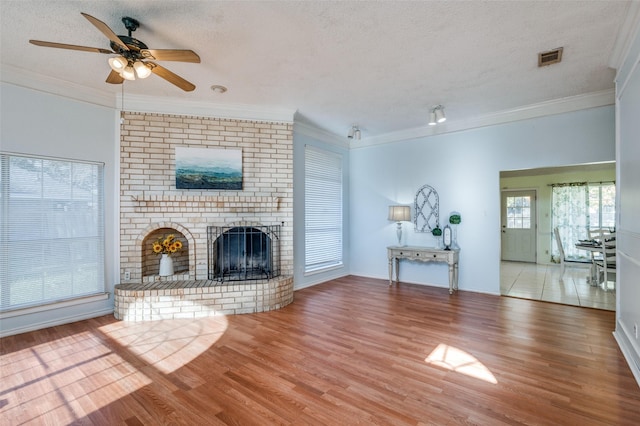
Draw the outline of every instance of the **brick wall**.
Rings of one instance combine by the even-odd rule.
[[[228,226],[240,223],[244,224],[281,225],[281,275],[293,275],[293,148],[292,123],[221,119],[215,118],[139,113],[123,113],[124,121],[121,127],[120,170],[120,246],[120,282],[137,282],[155,280],[207,280],[207,226]],[[200,190],[175,190],[175,150],[177,146],[197,148],[241,149],[243,160],[243,187],[242,191]],[[175,231],[184,237],[188,267],[170,277],[158,277],[150,257],[147,235],[164,228]],[[125,280],[125,272],[129,272],[131,280]]]

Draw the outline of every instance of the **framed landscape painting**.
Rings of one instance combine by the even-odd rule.
[[[236,190],[242,190],[242,149],[215,149],[175,147],[176,175],[176,189],[203,189]]]

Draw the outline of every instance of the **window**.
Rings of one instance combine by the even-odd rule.
[[[46,304],[104,292],[103,164],[8,154],[0,154],[0,310],[4,311]]]
[[[333,153],[306,146],[305,151],[305,273],[314,272],[342,265],[343,261],[342,242],[342,157],[338,154]]]
[[[585,261],[590,260],[588,253],[575,249],[575,243],[580,239],[589,239],[588,229],[615,228],[615,183],[589,183],[583,182],[581,183],[555,184],[552,189],[552,229],[558,227],[563,245],[566,259],[570,260]],[[554,257],[560,255],[556,245],[552,240],[552,253]]]
[[[507,196],[506,199],[507,221],[507,228],[512,229],[531,229],[531,196]]]
[[[610,228],[615,228],[615,185],[610,183],[604,183],[600,184],[588,184],[589,196],[589,229]]]

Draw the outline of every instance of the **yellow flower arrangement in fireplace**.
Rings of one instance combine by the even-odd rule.
[[[177,252],[182,249],[183,245],[181,241],[176,239],[174,234],[170,234],[162,238],[160,238],[153,243],[152,247],[154,254],[172,254]]]

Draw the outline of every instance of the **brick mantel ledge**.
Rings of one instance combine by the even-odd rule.
[[[279,211],[281,196],[257,196],[253,195],[233,196],[215,196],[193,195],[154,195],[138,194],[130,196],[139,211],[146,209],[156,209],[160,207],[167,207],[171,208],[171,204],[175,204],[179,208],[185,203],[205,205],[229,212],[274,212]]]

